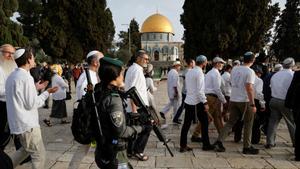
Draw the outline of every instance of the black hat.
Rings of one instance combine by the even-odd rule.
[[[258,65],[255,65],[251,68],[257,73],[263,74],[261,73],[263,73],[262,68],[262,67]]]

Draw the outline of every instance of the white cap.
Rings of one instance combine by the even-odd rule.
[[[180,61],[176,61],[174,62],[173,62],[172,66],[181,65]]]
[[[99,56],[100,58],[99,59],[103,58],[104,57],[102,53],[100,51],[94,50],[92,51],[91,51],[87,54],[86,58],[90,58],[89,57],[94,55],[98,53],[101,54]]]
[[[225,64],[226,63],[223,59],[219,57],[215,57],[213,60],[213,63],[224,63]]]
[[[17,49],[14,54],[14,59],[18,59],[19,58],[25,53],[25,49],[23,48],[19,48],[21,49]]]

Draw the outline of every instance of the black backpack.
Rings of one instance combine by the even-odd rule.
[[[92,142],[93,136],[93,129],[92,122],[93,114],[92,116],[93,111],[92,98],[91,94],[87,93],[86,95],[82,97],[82,99],[77,101],[74,105],[77,104],[77,108],[75,105],[74,107],[73,114],[73,118],[71,128],[74,139],[81,144],[89,144]]]
[[[0,148],[0,163],[1,169],[13,169],[13,165],[12,161],[8,155],[2,150]]]

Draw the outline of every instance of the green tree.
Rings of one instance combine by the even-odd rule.
[[[194,57],[200,54],[205,54],[211,59],[217,55],[219,55],[225,58],[242,55],[247,50],[251,50],[255,52],[259,51],[260,48],[264,46],[265,36],[269,29],[271,28],[279,9],[278,4],[274,5],[270,5],[271,0],[243,0],[245,1],[237,0],[238,1],[214,0],[209,1],[201,0],[186,0],[183,6],[184,13],[181,16],[181,22],[185,28],[184,37],[185,42],[184,49],[185,57]]]
[[[14,22],[9,18],[12,17],[14,12],[16,12],[18,8],[18,1],[16,0],[0,0],[0,45],[6,43],[13,44],[11,45],[18,46],[24,46],[28,44],[28,40],[24,35],[23,37],[23,32],[22,27],[18,24]]]
[[[22,24],[22,27],[24,31],[24,35],[28,37],[29,39],[33,39],[37,37],[37,28],[39,23],[42,10],[41,0],[18,0],[19,6],[18,12],[20,16],[16,19]]]
[[[46,54],[51,56],[54,62],[57,60],[64,58],[72,60],[73,58],[70,53],[67,53],[66,50],[69,46],[71,42],[70,41],[70,35],[72,32],[72,28],[69,20],[70,20],[68,15],[67,10],[70,6],[69,0],[50,0],[48,1],[44,1],[42,5],[43,7],[43,11],[40,23],[38,27],[38,31],[37,31],[41,46],[44,50]],[[79,54],[80,48],[75,51]],[[72,46],[76,43],[72,42]]]
[[[276,27],[275,29],[276,33],[274,39],[273,44],[271,47],[274,52],[275,56],[280,60],[284,60],[284,58],[288,57],[292,57],[296,59],[298,61],[300,61],[300,13],[299,8],[300,0],[287,0],[285,7],[287,7],[283,10],[279,20],[276,23]]]
[[[106,54],[111,49],[112,41],[115,33],[111,10],[106,7],[106,0],[100,0],[96,1],[92,0],[79,1],[75,0],[49,0],[47,1],[43,1],[43,13],[41,21],[39,25],[39,38],[41,42],[41,45],[47,55],[52,56],[54,60],[60,59],[58,60],[64,59],[74,63],[82,61],[90,50],[99,50]]]
[[[137,50],[141,48],[141,38],[139,30],[139,25],[135,19],[133,18],[130,23],[129,26],[130,36],[130,40],[131,54],[135,53]],[[120,39],[120,43],[119,41],[117,44],[120,49],[129,49],[128,44],[129,46],[129,38],[128,31],[120,31],[120,33],[118,35]]]

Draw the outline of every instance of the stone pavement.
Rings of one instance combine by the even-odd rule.
[[[219,153],[212,151],[205,152],[201,150],[202,145],[195,143],[191,143],[188,139],[188,144],[193,147],[193,151],[184,153],[179,153],[179,141],[181,125],[172,124],[170,115],[166,118],[170,126],[164,131],[170,140],[169,145],[174,154],[174,158],[170,156],[164,146],[157,139],[153,133],[151,134],[145,153],[150,156],[149,160],[145,162],[137,161],[133,159],[130,161],[135,169],[167,169],[171,168],[182,169],[195,168],[202,169],[206,168],[213,169],[233,169],[231,168],[268,169],[276,168],[281,169],[295,169],[300,168],[300,162],[293,161],[293,150],[286,125],[282,122],[279,126],[277,133],[277,145],[275,148],[268,150],[264,149],[265,137],[263,137],[260,144],[256,146],[260,149],[260,155],[244,155],[241,153],[242,149],[242,143],[234,143],[232,135],[227,138],[224,144],[227,152]],[[50,114],[50,109],[40,109],[40,122],[45,146],[47,151],[46,158],[46,168],[55,169],[66,169],[79,143],[74,142],[70,128],[70,124],[66,125],[59,124],[59,121],[54,121],[54,126],[50,127],[46,127],[42,120]],[[168,102],[166,86],[166,81],[161,81],[158,86],[158,90],[155,94],[156,103],[159,111]],[[91,148],[89,153],[83,160],[79,168],[82,169],[96,169],[97,167],[94,161],[93,148]],[[212,123],[210,126],[210,137],[212,144],[218,135]],[[67,108],[71,121],[72,113],[73,101],[67,101]],[[30,163],[17,167],[17,169],[31,169]],[[15,151],[11,142],[6,151],[10,154]]]

